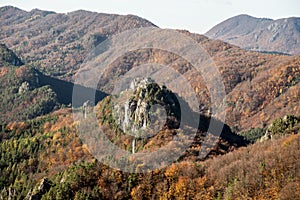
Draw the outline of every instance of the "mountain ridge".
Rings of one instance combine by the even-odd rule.
[[[155,27],[157,26],[145,19],[132,15],[120,15],[99,13],[81,10],[67,13],[57,13],[39,10],[33,10],[29,12],[14,7],[9,6],[0,8],[0,42],[4,43],[18,55],[25,62],[34,66],[48,75],[59,77],[60,79],[71,80],[72,73],[79,68],[80,64],[84,61],[85,57],[92,49],[111,35],[133,28],[148,27]]]
[[[216,25],[204,34],[207,36],[214,39],[219,39],[241,47],[245,49],[259,51],[276,52],[280,52],[295,55],[300,53],[300,17],[292,17],[273,20],[274,19],[262,18],[258,18],[247,15],[239,15],[230,18]]]

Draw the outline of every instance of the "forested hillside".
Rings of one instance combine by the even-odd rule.
[[[300,104],[300,55],[291,56],[283,54],[248,51],[222,41],[180,30],[169,30],[193,41],[194,45],[201,47],[217,70],[208,76],[213,81],[219,74],[226,94],[222,102],[226,106],[222,114],[226,116],[222,122],[212,108],[213,100],[211,92],[216,88],[215,82],[207,83],[205,77],[189,61],[177,54],[166,50],[154,48],[142,48],[127,52],[108,64],[102,72],[94,71],[93,76],[81,76],[88,83],[93,78],[99,78],[96,88],[90,88],[83,84],[79,85],[75,80],[80,72],[94,68],[98,62],[82,67],[86,58],[90,59],[97,53],[102,54],[106,49],[96,49],[98,45],[115,34],[136,28],[151,27],[157,30],[162,30],[150,22],[137,16],[106,14],[81,10],[63,14],[35,9],[28,12],[11,6],[0,7],[0,165],[0,199],[63,199],[201,199],[288,199],[297,200],[300,195]],[[121,92],[116,92],[115,87],[126,74],[152,63],[160,67],[167,66],[171,69],[159,74],[163,84],[149,77],[142,77],[129,81],[130,87]],[[128,153],[128,157],[118,154],[102,154],[116,149]],[[174,91],[167,85],[168,81],[173,81],[175,86],[184,90]],[[172,70],[183,79],[173,79],[169,77]],[[196,106],[191,105],[188,99],[195,96]],[[111,148],[103,145],[104,137]],[[130,164],[126,171],[122,166]],[[200,59],[201,55],[195,54],[196,59]],[[185,80],[192,90],[188,90]]]
[[[1,94],[0,99],[1,102],[0,107],[1,112],[0,121],[3,122],[8,122],[16,120],[23,120],[35,118],[37,116],[49,113],[58,105],[57,96],[49,86],[44,86],[40,87],[38,75],[37,75],[35,70],[29,66],[25,66],[17,56],[4,45],[1,45],[0,50],[1,53],[0,58],[0,90]]]

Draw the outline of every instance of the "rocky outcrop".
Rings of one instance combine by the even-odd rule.
[[[42,199],[42,196],[49,191],[51,187],[51,183],[47,178],[43,178],[36,186],[33,190],[31,189],[28,193],[25,198],[25,200],[38,200]]]
[[[130,131],[135,133],[141,129],[154,128],[156,122],[163,120],[165,123],[162,125],[173,126],[178,126],[178,121],[180,117],[180,106],[178,101],[175,95],[164,86],[161,87],[150,78],[139,80],[137,79],[133,80],[130,86],[130,91],[125,91],[126,94],[120,94],[125,96],[131,93],[131,96],[124,102],[118,103],[114,106],[114,110],[115,116],[119,124],[126,132]]]
[[[275,137],[287,135],[291,134],[295,134],[299,133],[300,129],[300,117],[299,117],[292,115],[286,115],[282,118],[279,118],[275,120],[267,127],[265,135],[260,138],[260,142],[262,142],[268,140],[269,140]]]
[[[26,81],[24,82],[23,82],[19,88],[18,93],[21,94],[26,92],[29,91],[30,87],[29,83]]]
[[[12,200],[16,198],[17,197],[16,190],[14,188],[10,187],[8,189],[4,187],[2,191],[0,193],[0,200]]]

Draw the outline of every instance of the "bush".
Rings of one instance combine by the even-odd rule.
[[[267,129],[261,128],[253,128],[249,130],[244,132],[239,133],[239,135],[243,136],[245,140],[250,141],[248,142],[254,143],[258,140],[265,134],[266,130]]]
[[[272,124],[268,127],[268,132],[269,130],[272,134],[273,135],[285,135],[289,133],[296,125],[300,123],[300,117],[297,117],[293,115],[287,115],[283,118],[281,118],[274,120]]]

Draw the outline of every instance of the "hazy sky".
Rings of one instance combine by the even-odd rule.
[[[295,16],[300,16],[300,0],[146,0],[63,0],[0,0],[0,6],[8,5],[12,5],[28,11],[34,8],[59,12],[68,12],[80,9],[88,10],[106,13],[125,14],[133,14],[147,19],[162,28],[169,28],[186,29],[192,32],[204,33],[218,23],[230,17],[240,14],[248,14],[257,17],[264,17],[276,19],[281,18]]]

